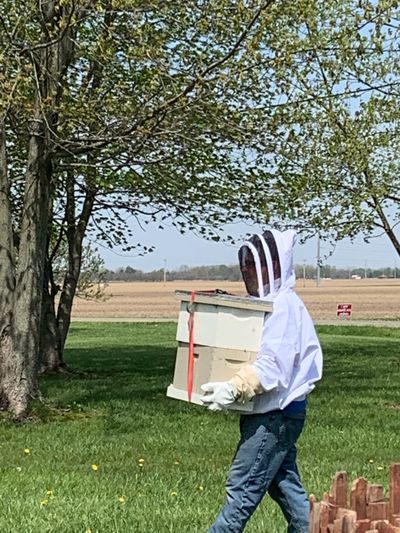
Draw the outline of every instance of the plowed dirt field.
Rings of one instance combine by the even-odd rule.
[[[166,318],[177,319],[179,303],[174,294],[176,290],[204,290],[220,288],[236,295],[244,295],[244,285],[240,282],[210,281],[180,281],[168,282],[164,286],[163,282],[114,282],[109,284],[105,291],[106,297],[105,301],[88,301],[81,299],[76,299],[73,311],[73,317],[81,319],[112,318]],[[363,280],[323,280],[318,288],[314,280],[306,280],[305,287],[302,279],[297,282],[296,290],[307,306],[314,320],[336,320],[337,303],[352,303],[352,320],[400,320],[400,279],[385,279]]]

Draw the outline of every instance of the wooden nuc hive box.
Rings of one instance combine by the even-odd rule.
[[[260,345],[265,315],[272,311],[272,302],[250,298],[227,295],[216,292],[202,292],[176,291],[175,295],[181,301],[176,337],[178,345],[173,383],[168,387],[167,396],[201,405],[200,397],[204,394],[201,389],[202,384],[213,381],[227,381],[239,370],[240,366],[250,363],[256,358]],[[251,411],[252,403],[245,405],[233,404],[232,409]]]

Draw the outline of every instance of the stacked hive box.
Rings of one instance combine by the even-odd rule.
[[[225,381],[230,379],[239,369],[244,364],[251,363],[257,355],[260,346],[265,314],[272,312],[272,302],[215,293],[194,293],[183,291],[176,291],[176,297],[181,301],[176,338],[178,345],[173,383],[168,387],[167,396],[178,399],[189,401],[188,382],[189,348],[190,337],[188,324],[191,314],[193,326],[193,381],[190,402],[201,404],[200,399],[202,395],[201,384],[212,381]],[[232,408],[242,410],[251,411],[252,407],[251,403],[244,406],[235,404]]]

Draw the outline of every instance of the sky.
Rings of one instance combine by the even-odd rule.
[[[97,250],[105,262],[105,267],[112,270],[122,267],[130,266],[146,272],[159,269],[175,270],[184,265],[191,267],[204,265],[223,264],[231,265],[236,263],[238,246],[207,241],[192,234],[181,235],[175,228],[167,228],[160,231],[156,225],[145,230],[137,229],[136,235],[137,241],[148,246],[155,245],[155,251],[142,257],[138,256],[133,252],[125,253],[118,249],[110,250],[101,247]],[[327,257],[332,250],[332,246],[324,242],[320,242],[321,257],[323,264],[333,265],[339,268],[346,268],[363,267],[376,269],[382,267],[400,268],[400,260],[386,235],[374,237],[369,244],[365,244],[361,236],[357,237],[352,244],[349,239],[337,243],[332,255]],[[317,238],[313,237],[304,245],[296,244],[294,258],[296,264],[316,264],[317,252]],[[261,230],[257,227],[252,227],[242,224],[228,226],[228,234],[236,237]]]

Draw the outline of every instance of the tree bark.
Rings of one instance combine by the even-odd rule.
[[[60,341],[59,330],[56,318],[56,312],[55,297],[58,291],[52,279],[52,267],[50,262],[47,258],[44,276],[42,307],[41,324],[40,353],[40,373],[56,373],[65,367],[62,354],[60,348]]]
[[[2,345],[2,386],[8,406],[18,417],[24,416],[27,411],[29,401],[38,397],[37,366],[41,312],[46,227],[48,207],[48,173],[45,152],[44,124],[37,112],[31,126],[26,178],[20,242],[12,318],[7,333],[3,334]]]
[[[35,78],[33,108],[33,116],[29,125],[29,142],[27,152],[27,167],[25,176],[23,209],[19,241],[18,262],[14,281],[14,270],[12,236],[12,222],[9,200],[10,185],[7,170],[4,118],[0,124],[0,258],[5,264],[0,270],[0,399],[3,408],[8,408],[18,417],[23,417],[27,413],[30,400],[39,397],[38,382],[38,371],[44,278],[45,268],[50,185],[52,177],[52,161],[54,157],[52,141],[57,130],[57,115],[66,71],[73,57],[76,24],[69,25],[74,7],[62,7],[54,0],[39,3],[42,34],[39,45],[30,54]],[[67,22],[67,27],[63,29],[62,22]],[[56,34],[60,39],[53,39]]]
[[[384,212],[381,206],[377,200],[375,200],[376,211],[382,223],[384,230],[395,249],[400,258],[400,242],[395,233],[392,226],[389,221]]]
[[[71,172],[67,176],[67,199],[66,214],[67,228],[66,232],[68,247],[68,269],[65,275],[58,306],[56,306],[55,298],[59,289],[54,283],[52,269],[51,258],[47,260],[45,272],[43,291],[41,336],[40,361],[40,373],[52,373],[65,372],[67,368],[64,359],[64,348],[70,325],[72,310],[80,275],[83,249],[83,241],[92,211],[96,193],[93,189],[88,189],[79,218],[78,224],[76,224],[76,214],[74,180]]]
[[[0,123],[0,409],[4,409],[8,407],[7,393],[4,389],[5,371],[5,362],[9,360],[11,347],[10,340],[10,332],[14,299],[15,279],[14,258],[12,224],[9,196],[10,185],[7,164],[6,139],[4,118]]]
[[[364,170],[365,181],[366,185],[371,192],[371,202],[374,210],[381,223],[377,224],[381,228],[382,227],[395,249],[398,255],[400,256],[400,242],[396,235],[394,231],[394,226],[392,225],[387,217],[379,199],[373,192],[374,186],[370,173],[368,169]]]
[[[57,315],[57,323],[59,328],[60,348],[60,355],[62,358],[66,339],[70,326],[73,300],[75,296],[80,274],[82,259],[83,240],[85,235],[87,226],[93,207],[96,192],[89,188],[87,191],[78,224],[75,223],[75,199],[74,182],[72,174],[68,172],[67,177],[67,204],[66,208],[67,228],[68,254],[68,270],[65,276],[60,298]]]

